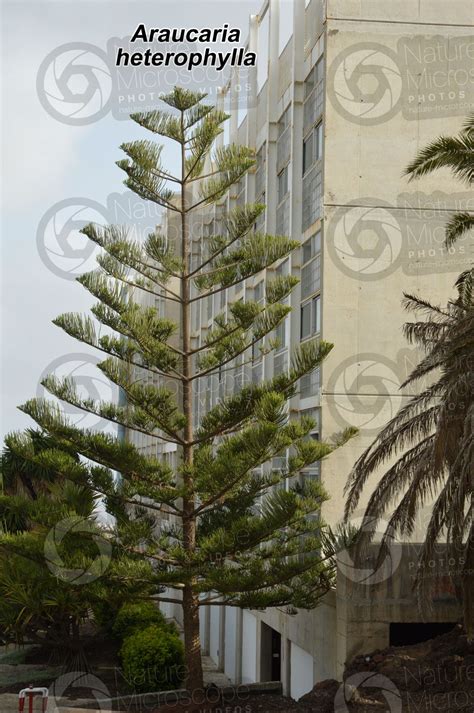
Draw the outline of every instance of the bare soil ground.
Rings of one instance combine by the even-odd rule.
[[[155,709],[154,713],[300,713],[471,713],[474,709],[474,645],[468,643],[467,638],[461,627],[457,625],[452,631],[429,641],[411,646],[389,647],[354,658],[346,667],[343,683],[333,680],[327,680],[316,684],[313,690],[297,701],[280,696],[261,694],[241,698],[237,701],[222,701],[198,705],[176,705]]]
[[[131,713],[138,711],[149,713],[393,713],[472,713],[474,709],[474,645],[468,643],[466,635],[460,626],[456,626],[452,631],[429,641],[411,646],[390,647],[355,657],[346,667],[343,683],[333,680],[319,682],[312,690],[298,701],[270,693],[251,694],[244,689],[231,699],[222,700],[218,690],[214,686],[195,695],[194,700],[170,703],[157,708],[150,704],[113,706]],[[102,666],[96,673],[109,689],[111,696],[124,695],[113,672],[115,660],[113,651],[96,651],[97,662]],[[1,685],[2,692],[19,692],[20,684]],[[90,692],[77,688],[70,692],[77,698],[86,698]],[[104,654],[111,665],[108,673],[104,668]],[[36,654],[28,657],[30,663],[36,663]]]

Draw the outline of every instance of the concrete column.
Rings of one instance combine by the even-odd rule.
[[[291,696],[291,643],[290,639],[282,637],[281,656],[282,657],[281,664],[281,669],[282,687],[283,695],[287,696]]]
[[[203,649],[206,655],[209,655],[210,649],[210,607],[206,605],[205,610],[205,625],[204,634]]]
[[[267,151],[266,161],[267,165],[266,192],[267,219],[266,228],[267,232],[271,234],[275,232],[276,228],[277,186],[277,136],[278,106],[278,60],[279,38],[279,0],[269,0],[269,37],[267,95],[267,112],[268,134],[266,147]]]
[[[235,684],[237,685],[241,684],[242,680],[242,667],[243,645],[243,609],[237,609],[236,626],[236,645],[235,668]]]
[[[225,662],[225,641],[226,607],[221,605],[219,608],[220,612],[219,623],[219,649],[218,666],[219,670],[224,670]]]
[[[258,682],[262,680],[262,623],[260,619],[256,619],[256,681]]]
[[[291,147],[290,222],[290,236],[297,240],[301,240],[302,210],[302,147],[304,112],[303,104],[304,100],[304,42],[296,40],[293,44],[292,61],[292,116]],[[294,0],[293,11],[293,38],[304,38],[305,8],[305,0]],[[299,283],[291,295],[291,305],[296,316],[300,308],[301,294]],[[299,327],[299,318],[290,320],[291,342],[298,343],[300,338]],[[300,255],[298,250],[291,255],[292,271],[300,266]],[[298,408],[299,396],[295,396],[291,401],[291,407]]]
[[[247,135],[246,142],[247,146],[256,147],[257,100],[257,93],[258,89],[257,80],[257,67],[249,67],[248,81],[250,86],[248,90],[247,113]],[[258,16],[253,14],[250,18],[248,47],[250,51],[258,52]],[[246,201],[249,202],[249,197],[255,195],[255,170],[247,173],[246,179],[247,183],[246,188]]]

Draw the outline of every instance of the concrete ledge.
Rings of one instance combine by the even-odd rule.
[[[74,700],[63,698],[57,702],[58,711],[62,713],[88,713],[92,710],[99,710],[103,713],[119,713],[122,707],[125,712],[131,703],[149,707],[172,703],[190,698],[190,695],[186,689],[177,689],[175,690],[141,694],[133,694],[104,699],[80,699]],[[236,686],[210,687],[198,692],[196,696],[204,703],[216,700],[216,694],[219,693],[230,702],[241,701],[243,705],[248,697],[260,694],[269,694],[282,695],[282,683],[278,681],[245,684]],[[18,694],[1,694],[0,699],[0,713],[18,713]]]

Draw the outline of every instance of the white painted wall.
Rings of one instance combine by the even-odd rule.
[[[220,606],[210,606],[210,645],[209,652],[211,657],[217,665],[218,662],[220,635]]]
[[[307,693],[312,689],[314,684],[313,675],[313,657],[291,641],[290,654],[291,658],[290,667],[291,676],[290,677],[290,693],[291,697],[297,700],[303,695]]]
[[[242,635],[243,635],[242,656],[242,684],[257,682],[256,681],[257,647],[257,620],[250,612],[243,610]]]
[[[225,618],[225,654],[224,669],[226,674],[233,682],[235,681],[236,663],[236,644],[237,622],[237,609],[234,607],[226,607]]]
[[[201,606],[199,610],[200,630],[201,644],[202,649],[206,649],[207,644],[206,639],[206,616],[207,612],[206,611],[207,607]]]

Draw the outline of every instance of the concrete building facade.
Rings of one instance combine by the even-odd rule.
[[[198,345],[218,314],[236,299],[263,300],[267,273],[296,274],[301,280],[291,297],[292,312],[278,330],[280,349],[264,357],[257,349],[224,373],[204,378],[195,394],[195,421],[223,395],[287,369],[291,346],[318,336],[336,345],[320,370],[302,380],[299,393],[290,403],[290,410],[311,414],[319,425],[313,436],[326,439],[349,424],[360,428],[359,436],[302,477],[320,478],[331,497],[321,514],[333,527],[342,521],[345,482],[353,464],[381,428],[412,395],[399,387],[419,357],[405,342],[401,328],[407,317],[401,303],[404,292],[419,294],[438,304],[453,296],[453,284],[469,258],[473,243],[468,237],[447,253],[443,247],[443,228],[452,210],[472,210],[472,197],[446,171],[409,184],[402,172],[419,149],[441,134],[456,134],[473,105],[474,68],[473,7],[469,0],[404,0],[397,2],[374,0],[266,0],[258,15],[250,17],[248,47],[258,53],[258,67],[244,76],[236,72],[219,96],[219,104],[231,113],[230,128],[220,139],[253,146],[257,153],[257,166],[216,208],[203,210],[192,226],[195,254],[199,256],[203,237],[217,232],[225,211],[240,203],[262,201],[267,207],[256,228],[296,238],[303,246],[271,269],[202,303],[193,313],[193,338]],[[408,636],[425,621],[444,625],[457,620],[459,612],[448,581],[436,584],[429,613],[419,613],[410,585],[416,555],[412,547],[397,543],[382,571],[370,567],[362,574],[343,558],[336,588],[316,610],[292,615],[280,609],[257,612],[215,606],[202,610],[202,640],[205,651],[233,682],[242,683],[281,678],[285,692],[297,699],[325,677],[340,678],[346,658]],[[171,460],[177,456],[168,445],[162,455]],[[169,616],[180,617],[171,604],[165,610]],[[172,218],[165,228],[173,233]],[[152,445],[136,441],[145,450]]]

